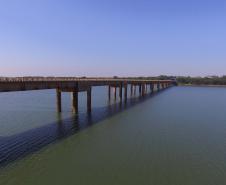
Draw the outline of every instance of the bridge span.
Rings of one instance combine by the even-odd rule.
[[[127,102],[128,94],[128,89],[130,86],[130,96],[134,95],[136,92],[136,87],[138,87],[140,96],[144,96],[149,92],[154,93],[155,89],[158,91],[165,89],[174,85],[175,81],[171,80],[156,80],[142,79],[120,78],[81,78],[59,77],[54,78],[50,77],[30,78],[26,77],[26,78],[20,77],[22,78],[0,78],[0,92],[24,91],[33,90],[56,89],[56,97],[57,111],[60,112],[62,111],[61,104],[61,96],[62,92],[71,92],[72,96],[72,111],[78,113],[78,93],[83,91],[87,91],[87,111],[91,113],[92,91],[92,87],[97,86],[108,86],[108,95],[109,101],[111,98],[112,88],[113,90],[115,100],[118,94],[121,102],[124,100],[125,104]],[[119,93],[117,93],[118,89]]]

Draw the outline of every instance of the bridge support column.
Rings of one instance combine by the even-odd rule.
[[[56,95],[57,107],[57,111],[60,112],[62,111],[61,104],[62,104],[61,101],[61,91],[58,89],[56,89]]]
[[[142,96],[145,96],[145,84],[142,84]]]
[[[136,95],[136,85],[134,86],[134,90],[133,94]]]
[[[131,84],[130,89],[131,90],[130,94],[132,97],[133,93],[133,84]]]
[[[142,89],[142,85],[140,83],[139,85],[139,95],[141,95]]]
[[[161,84],[157,83],[157,90],[160,91],[160,85]]]
[[[91,87],[89,87],[87,91],[87,111],[90,112],[91,112],[91,97],[92,99],[91,94],[92,94],[91,91]]]
[[[116,101],[117,97],[117,87],[114,87],[114,98]]]
[[[150,92],[152,92],[152,84],[148,84],[150,85]]]
[[[111,99],[111,86],[109,84],[108,89],[108,98],[110,102]]]
[[[78,111],[78,91],[74,91],[71,93],[72,97],[72,111],[75,113],[79,112]]]
[[[124,101],[127,102],[127,84],[125,84],[124,87]]]
[[[122,101],[122,84],[120,84],[119,89],[119,93],[120,101]]]

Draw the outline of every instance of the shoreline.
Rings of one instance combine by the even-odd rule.
[[[222,87],[226,88],[226,85],[214,85],[200,84],[201,85],[193,84],[178,84],[178,86],[184,86],[197,87]]]

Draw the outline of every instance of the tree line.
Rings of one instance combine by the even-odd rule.
[[[181,76],[174,76],[160,75],[162,76],[150,77],[138,77],[138,79],[143,79],[160,80],[175,80],[176,83],[180,85],[226,85],[226,75],[224,76],[213,76],[199,77]]]
[[[226,85],[226,76],[219,76],[221,77],[217,76],[203,77],[187,77],[179,76],[181,77],[177,77],[176,79],[179,84],[186,84],[190,85],[188,84],[195,85]]]
[[[226,76],[214,76],[198,77],[182,76],[159,76],[158,79],[164,80],[169,79],[174,80],[178,83],[176,84],[187,85],[226,85]]]

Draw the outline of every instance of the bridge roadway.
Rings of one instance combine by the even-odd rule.
[[[87,111],[90,112],[91,110],[91,94],[93,86],[108,86],[108,93],[109,101],[111,98],[112,87],[113,89],[115,100],[117,97],[117,89],[119,89],[119,93],[120,103],[124,99],[124,101],[127,102],[127,96],[128,86],[130,86],[130,91],[131,95],[136,94],[136,88],[138,85],[140,96],[144,96],[148,91],[148,85],[152,94],[156,88],[158,92],[159,90],[164,89],[174,85],[175,81],[171,80],[155,80],[143,79],[121,78],[86,78],[64,77],[27,77],[25,78],[22,77],[18,78],[0,78],[0,92],[24,91],[33,90],[56,89],[56,93],[57,111],[60,112],[62,111],[61,106],[61,92],[72,92],[72,112],[78,112],[78,93],[83,91],[87,91]],[[124,87],[124,98],[123,97],[122,93]]]

